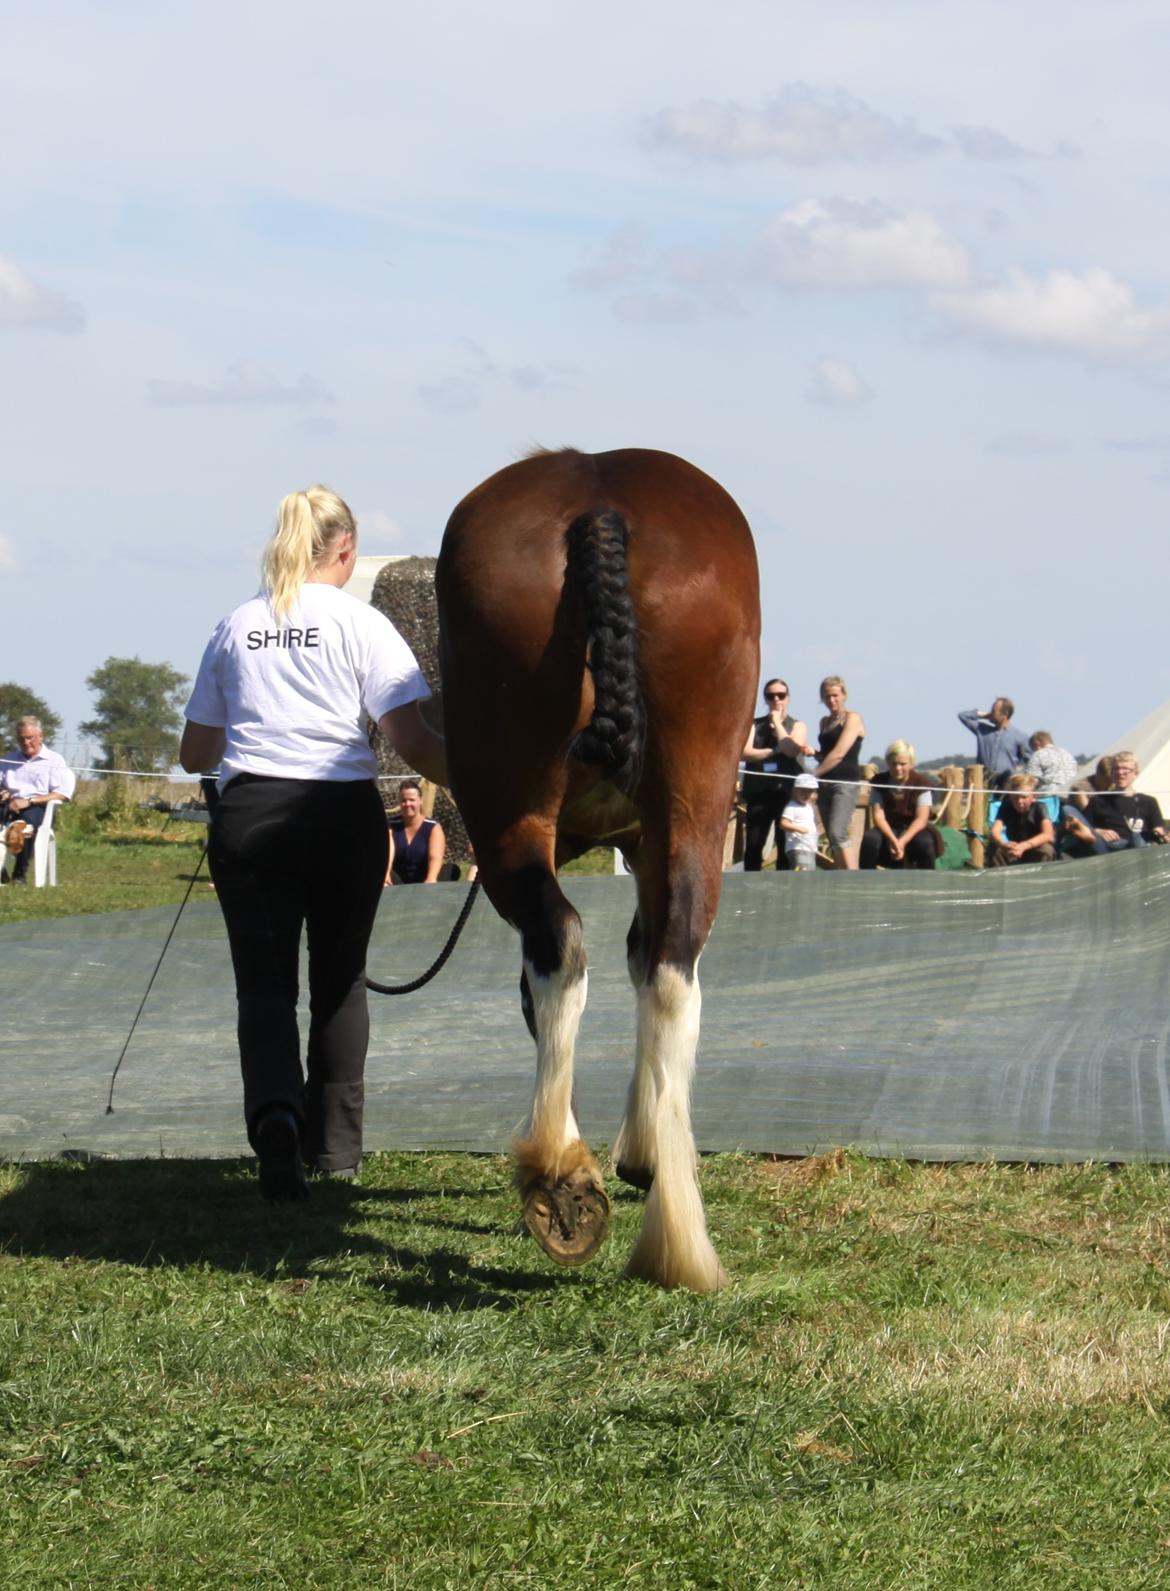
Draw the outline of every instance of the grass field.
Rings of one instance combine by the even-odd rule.
[[[614,1185],[614,1232],[598,1260],[582,1271],[559,1271],[515,1228],[516,1204],[503,1158],[426,1154],[371,1156],[359,1187],[318,1184],[307,1207],[264,1207],[242,1161],[0,1164],[0,1585],[39,1587],[576,1587],[944,1588],[1162,1588],[1170,1574],[1170,1171],[1151,1167],[930,1167],[837,1154],[806,1163],[714,1156],[702,1167],[711,1226],[733,1284],[715,1298],[664,1293],[619,1279],[641,1201]],[[70,816],[61,833],[61,886],[0,892],[0,921],[180,901],[201,841],[128,822],[121,831]]]
[[[557,1272],[515,1225],[507,1164],[501,1159],[417,1154],[373,1157],[362,1187],[319,1186],[303,1210],[266,1209],[241,1162],[44,1164],[0,1168],[0,1572],[4,1584],[40,1586],[1071,1587],[1164,1586],[1170,1564],[1169,1177],[1160,1169],[923,1167],[837,1155],[806,1163],[717,1156],[703,1165],[711,1224],[734,1284],[715,1298],[665,1293],[617,1279],[638,1215],[638,1196],[617,1195],[615,1234],[591,1269]]]

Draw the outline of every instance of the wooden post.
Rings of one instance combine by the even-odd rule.
[[[971,794],[968,825],[974,833],[969,839],[970,861],[973,868],[982,869],[985,864],[985,847],[983,837],[986,828],[987,806],[984,768],[977,764],[965,770],[965,783]]]
[[[956,829],[963,827],[963,802],[964,770],[956,765],[936,770],[936,775],[943,790],[947,792],[939,808],[937,821],[940,826]]]

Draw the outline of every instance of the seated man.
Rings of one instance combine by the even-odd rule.
[[[0,760],[0,825],[19,819],[39,831],[50,803],[70,800],[76,785],[75,776],[62,757],[44,746],[42,726],[39,719],[30,715],[21,719],[16,727],[19,751]],[[33,851],[34,835],[16,855],[12,883],[25,885]]]
[[[1139,770],[1136,757],[1132,751],[1118,751],[1113,758],[1113,790],[1097,793],[1090,800],[1083,816],[1084,822],[1093,832],[1093,849],[1099,853],[1142,847],[1151,843],[1167,843],[1167,831],[1156,797],[1134,791],[1133,786]]]
[[[887,769],[872,783],[870,802],[873,824],[862,837],[859,866],[863,869],[894,868],[933,870],[942,849],[941,837],[931,823],[932,798],[928,777],[916,770],[914,746],[903,740],[896,740],[886,749]]]
[[[1054,827],[1046,809],[1036,799],[1036,779],[1029,774],[1014,774],[1007,782],[1007,792],[992,827],[987,862],[992,866],[1005,866],[1054,860],[1056,855]]]

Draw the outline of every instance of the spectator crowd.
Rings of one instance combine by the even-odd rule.
[[[811,815],[815,803],[834,868],[935,868],[945,849],[934,811],[937,781],[917,768],[914,746],[901,738],[887,747],[884,769],[864,768],[860,757],[866,727],[859,713],[849,706],[845,681],[833,674],[820,683],[823,710],[813,745],[807,725],[791,711],[789,686],[779,677],[764,685],[765,712],[754,720],[742,756],[742,791],[745,814],[744,871],[759,871],[774,830],[778,869],[806,870],[815,864],[818,835]],[[1140,766],[1133,751],[1102,757],[1090,777],[1079,780],[1076,758],[1042,729],[1027,735],[1015,726],[1012,699],[999,695],[988,708],[959,712],[958,719],[976,738],[976,761],[984,767],[989,800],[986,845],[986,865],[1000,867],[1098,855],[1168,842],[1167,828],[1157,798],[1134,789]],[[868,771],[870,824],[857,844],[852,828]]]

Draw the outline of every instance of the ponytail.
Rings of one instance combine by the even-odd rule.
[[[276,530],[263,553],[262,566],[263,584],[275,617],[282,620],[297,602],[301,588],[311,575],[314,567],[329,550],[339,534],[347,530],[356,538],[356,529],[352,513],[342,499],[327,488],[319,485],[287,495],[280,503]]]

